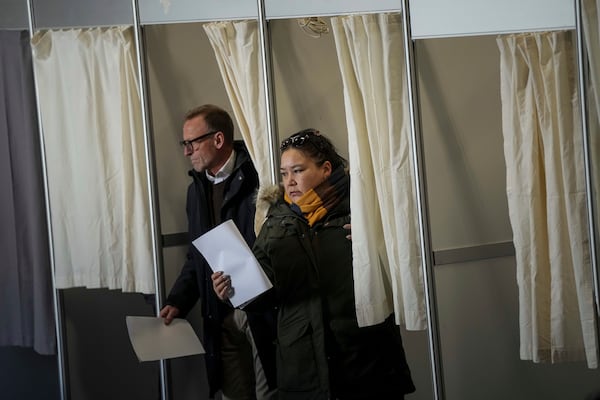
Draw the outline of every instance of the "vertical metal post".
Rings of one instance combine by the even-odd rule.
[[[146,160],[147,178],[149,193],[150,214],[151,238],[153,245],[153,255],[155,290],[155,304],[157,316],[161,309],[164,295],[164,290],[162,256],[162,249],[160,241],[160,226],[158,198],[156,181],[155,156],[153,140],[148,129],[151,125],[149,113],[149,100],[146,93],[147,77],[145,65],[145,50],[139,17],[139,6],[137,0],[132,0],[132,7],[136,53],[138,70],[139,88]],[[159,360],[159,368],[161,395],[161,399],[165,400],[169,399],[168,365],[166,360]]]
[[[46,211],[46,216],[48,231],[49,257],[52,279],[53,305],[55,320],[55,329],[57,344],[57,356],[60,399],[65,400],[69,398],[67,385],[68,375],[67,365],[66,348],[63,333],[65,332],[63,314],[64,312],[61,291],[56,288],[55,267],[51,213],[48,181],[47,164],[45,148],[45,143],[42,125],[42,117],[39,96],[39,91],[35,66],[32,65],[33,74],[39,137],[40,141],[40,150],[44,190],[44,196]],[[30,40],[34,38],[35,20],[33,0],[27,0],[28,20],[29,26]],[[33,45],[31,42],[32,62],[35,56],[33,49]]]
[[[600,293],[598,263],[596,249],[596,217],[597,211],[594,205],[594,198],[591,167],[591,158],[589,142],[588,121],[588,106],[587,101],[588,97],[585,79],[585,66],[587,62],[586,53],[584,48],[585,38],[583,28],[582,0],[575,0],[576,35],[577,49],[578,78],[579,90],[581,119],[584,149],[584,163],[586,184],[590,251],[591,261],[594,284],[596,308],[597,313],[600,317]]]
[[[269,146],[271,169],[271,183],[276,184],[278,180],[278,176],[277,171],[279,170],[278,149],[276,138],[276,130],[277,124],[276,120],[273,84],[272,65],[272,56],[270,36],[267,23],[264,4],[264,0],[257,0],[258,12],[259,36],[261,56],[263,68],[262,71],[263,77],[263,81],[265,85],[265,95],[267,119],[267,128],[269,139]]]
[[[433,272],[433,253],[431,249],[430,230],[428,211],[428,205],[422,133],[420,127],[420,112],[418,100],[418,83],[416,77],[416,66],[413,42],[411,32],[409,5],[409,0],[403,0],[403,6],[402,11],[406,69],[409,111],[410,115],[412,144],[413,160],[416,177],[415,181],[419,219],[419,228],[421,245],[422,268],[423,272],[428,326],[428,335],[432,373],[433,394],[435,400],[444,400],[443,370],[441,359],[441,352],[435,291],[435,282]]]

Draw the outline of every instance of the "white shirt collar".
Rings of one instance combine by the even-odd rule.
[[[228,159],[225,163],[214,176],[210,175],[208,170],[206,170],[206,176],[208,180],[214,184],[221,183],[229,177],[233,171],[235,166],[235,158],[236,153],[233,149]]]

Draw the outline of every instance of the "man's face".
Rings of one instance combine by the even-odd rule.
[[[217,148],[214,134],[210,134],[211,132],[206,123],[203,116],[200,115],[186,121],[183,126],[183,141],[189,141],[198,138],[203,135],[208,135],[195,141],[184,147],[184,155],[189,157],[191,163],[194,170],[201,172],[212,169],[217,158]]]

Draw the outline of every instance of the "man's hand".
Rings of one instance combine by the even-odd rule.
[[[178,316],[180,312],[178,308],[174,306],[168,305],[166,305],[166,306],[162,308],[159,314],[159,316],[163,318],[164,320],[165,325],[169,325],[172,321],[172,320]]]

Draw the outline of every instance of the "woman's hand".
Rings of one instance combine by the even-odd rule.
[[[222,271],[212,273],[211,277],[213,284],[213,289],[219,299],[223,301],[227,301],[233,294],[233,289],[231,285],[231,280],[229,275],[225,275]]]
[[[343,228],[348,230],[348,235],[346,235],[346,237],[348,240],[352,240],[351,229],[351,224],[349,223],[344,225],[343,224]]]

